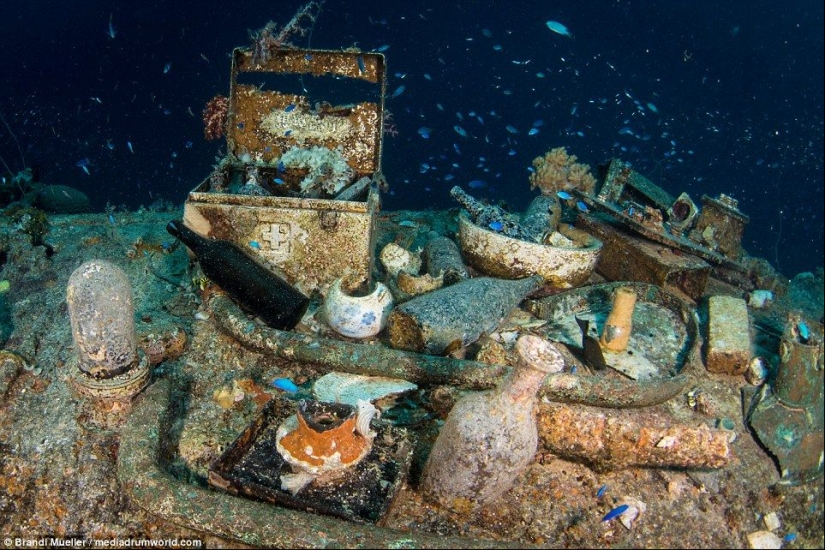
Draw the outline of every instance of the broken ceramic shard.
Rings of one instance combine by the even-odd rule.
[[[401,271],[417,276],[421,267],[421,259],[419,254],[413,253],[407,250],[393,242],[386,245],[382,250],[380,254],[380,259],[391,278],[396,278]]]
[[[442,287],[444,282],[443,275],[437,277],[433,277],[428,273],[421,275],[414,275],[404,272],[400,272],[397,277],[396,284],[399,290],[410,297],[429,292]]]
[[[281,475],[282,489],[296,494],[308,484],[316,480],[324,482],[334,479],[366,457],[372,447],[375,433],[369,430],[369,423],[376,411],[370,403],[361,401],[356,408],[347,404],[300,400],[297,414],[289,417],[278,427],[276,435],[276,447],[279,453],[292,468],[294,473]]]
[[[417,385],[407,381],[395,378],[359,375],[339,372],[331,372],[318,379],[313,386],[313,394],[318,401],[344,403],[355,407],[360,400],[374,402],[383,398],[416,390]]]

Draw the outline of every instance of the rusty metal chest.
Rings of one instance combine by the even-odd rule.
[[[185,202],[184,221],[193,230],[205,236],[232,241],[306,293],[321,289],[340,276],[369,283],[372,269],[376,218],[380,205],[377,182],[381,181],[381,159],[386,85],[385,60],[382,54],[353,51],[289,49],[279,50],[264,60],[256,59],[250,49],[236,49],[233,53],[230,90],[225,125],[227,153],[207,178],[190,192]]]

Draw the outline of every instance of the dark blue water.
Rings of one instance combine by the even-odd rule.
[[[810,1],[772,2],[757,0],[670,2],[613,1],[499,2],[407,2],[367,8],[339,0],[327,0],[310,36],[294,40],[297,45],[324,48],[358,47],[368,51],[386,45],[391,92],[403,84],[404,92],[388,101],[399,135],[387,138],[382,162],[392,190],[384,198],[384,209],[453,207],[448,190],[476,179],[486,183],[472,193],[522,209],[536,193],[529,189],[527,166],[551,147],[563,146],[592,166],[620,157],[675,196],[686,190],[698,203],[702,194],[733,196],[750,219],[742,243],[751,255],[764,257],[789,275],[823,265],[823,3]],[[274,1],[141,3],[135,8],[119,2],[29,2],[3,0],[0,21],[0,110],[19,141],[26,163],[36,168],[42,181],[76,186],[90,195],[97,209],[109,204],[134,208],[163,199],[177,204],[208,174],[222,143],[204,141],[200,113],[211,96],[228,93],[230,49],[249,44],[248,30],[261,28],[269,19],[284,24],[303,3]],[[14,171],[24,164],[6,127],[0,127],[0,155]],[[573,37],[553,33],[545,24],[549,19],[565,24]],[[88,158],[91,176],[76,165]],[[108,35],[110,16],[117,34]],[[527,134],[539,119],[538,133]],[[430,128],[428,140],[417,130]]]

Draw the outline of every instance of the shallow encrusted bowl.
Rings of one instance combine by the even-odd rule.
[[[554,246],[520,240],[477,226],[462,214],[459,218],[459,242],[465,260],[475,268],[489,275],[506,279],[518,279],[539,274],[544,280],[546,285],[556,289],[570,289],[584,284],[592,273],[598,259],[603,243],[588,233],[564,224],[559,227],[559,232],[573,241],[575,246]]]

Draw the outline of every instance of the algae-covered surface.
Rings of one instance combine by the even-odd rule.
[[[713,471],[637,467],[608,472],[556,457],[540,440],[536,457],[511,490],[483,510],[446,511],[426,501],[417,491],[418,478],[428,451],[451,404],[466,389],[424,383],[386,412],[384,421],[404,425],[415,444],[413,463],[407,480],[380,526],[354,523],[249,500],[209,487],[208,468],[252,421],[277,389],[269,383],[275,378],[289,378],[303,388],[325,373],[324,368],[249,349],[221,331],[205,301],[214,288],[202,283],[183,246],[175,247],[164,226],[181,212],[117,212],[111,220],[104,214],[50,217],[46,245],[33,246],[29,235],[5,218],[0,218],[0,278],[9,282],[8,290],[0,295],[0,341],[7,352],[0,363],[0,528],[4,548],[48,536],[100,540],[151,539],[197,539],[206,547],[247,546],[310,547],[453,547],[540,545],[550,547],[747,547],[749,533],[768,529],[765,518],[779,518],[773,532],[789,548],[823,548],[823,477],[802,486],[780,487],[778,466],[747,429],[742,417],[741,389],[748,384],[742,376],[710,375],[703,367],[691,370],[687,391],[658,405],[637,409],[599,409],[614,421],[715,427],[722,418],[734,421],[729,464]],[[68,380],[75,355],[66,300],[66,284],[73,270],[90,259],[105,259],[124,269],[132,285],[138,338],[156,342],[180,329],[188,335],[184,354],[154,365],[151,385],[138,396],[121,423],[104,430],[83,420],[83,400],[72,392]],[[799,309],[814,323],[822,319],[823,285],[822,272],[798,275],[766,310],[750,310],[754,350],[776,365],[777,334],[787,309]],[[431,229],[444,233],[455,229],[454,212],[396,212],[380,214],[377,248],[391,241],[414,249]],[[624,499],[640,500],[646,507],[629,529],[617,520],[601,520]],[[295,329],[299,334],[331,336],[319,320],[309,316]],[[712,280],[707,292],[743,295],[738,289]]]

